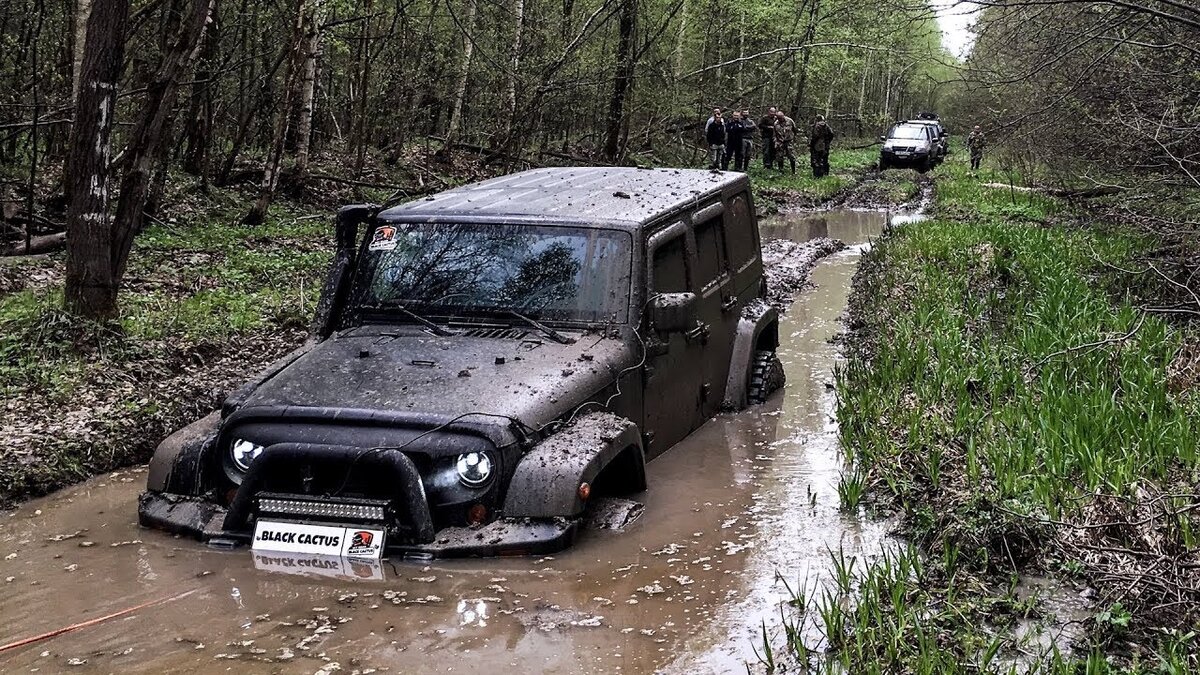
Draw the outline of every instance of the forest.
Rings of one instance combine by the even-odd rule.
[[[933,672],[1180,673],[1200,671],[1200,554],[1195,521],[1200,455],[1200,5],[1186,0],[768,0],[190,0],[4,0],[0,19],[0,508],[86,480],[145,463],[162,437],[220,407],[227,393],[304,342],[333,253],[335,209],[348,203],[398,204],[486,178],[540,166],[708,167],[705,123],[714,108],[785,111],[803,134],[818,114],[836,131],[829,177],[798,176],[769,172],[756,157],[748,173],[761,224],[780,211],[856,218],[869,208],[920,212],[908,225],[884,227],[850,246],[857,257],[837,336],[837,364],[807,385],[831,397],[841,451],[832,499],[839,523],[888,517],[904,543],[873,558],[851,559],[830,544],[823,569],[776,569],[775,585],[790,594],[762,624],[747,671],[778,672],[800,663],[819,672]],[[950,135],[950,158],[925,173],[878,167],[881,136],[894,122],[935,112]],[[840,250],[823,220],[822,242],[809,248],[791,291],[828,292],[806,280],[817,259]],[[971,46],[961,54],[945,48],[937,16],[969,13]],[[1028,579],[1053,579],[1070,601],[1056,605],[1026,593]],[[966,136],[977,125],[986,138],[980,169],[968,168]],[[814,515],[825,497],[809,488],[786,508]],[[629,592],[642,611],[660,580],[646,578]],[[531,267],[513,283],[538,286],[546,272]],[[1039,642],[1031,626],[1062,628],[1059,638]],[[664,625],[637,632],[666,642]],[[762,460],[776,441],[755,442]]]
[[[455,151],[474,150],[488,165],[597,162],[694,163],[704,114],[715,105],[790,108],[799,120],[819,111],[858,133],[874,133],[903,111],[931,106],[945,87],[945,58],[929,7],[875,6],[831,0],[730,5],[689,1],[606,0],[602,2],[341,2],[310,0],[291,2],[38,2],[8,2],[0,11],[1,69],[8,84],[0,104],[0,165],[4,173],[4,247],[13,252],[60,246],[65,233],[74,231],[65,301],[72,311],[91,317],[116,316],[116,294],[132,242],[146,221],[170,213],[165,187],[176,177],[193,176],[194,189],[237,186],[250,196],[242,222],[260,224],[277,191],[303,198],[308,189],[326,183],[358,187],[393,186],[409,195],[451,179],[436,161]],[[79,218],[98,213],[112,224],[93,228]],[[107,250],[103,260],[83,259],[82,246]],[[105,158],[89,156],[88,148],[106,147]],[[83,245],[85,231],[99,237]]]

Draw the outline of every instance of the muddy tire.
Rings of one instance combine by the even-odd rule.
[[[748,405],[757,405],[765,402],[773,392],[781,388],[785,382],[785,377],[782,364],[774,350],[756,350],[751,369],[750,382],[747,394]]]

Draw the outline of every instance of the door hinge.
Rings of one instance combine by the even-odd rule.
[[[699,341],[702,343],[706,343],[711,331],[709,324],[703,323],[698,323],[696,327],[684,333],[686,339],[689,343]]]

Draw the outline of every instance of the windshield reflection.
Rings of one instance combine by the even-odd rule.
[[[458,315],[476,313],[502,314],[512,311],[551,321],[603,322],[626,322],[630,283],[630,235],[621,231],[583,228],[457,223],[414,224],[382,223],[372,232],[357,284],[359,308],[386,313],[388,307],[397,305],[435,315]]]

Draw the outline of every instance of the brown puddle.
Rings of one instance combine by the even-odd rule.
[[[836,485],[843,465],[837,445],[832,369],[838,356],[833,343],[861,246],[883,229],[884,213],[848,211],[822,213],[819,226],[795,217],[763,223],[765,237],[838,237],[853,247],[824,261],[813,270],[812,284],[783,317],[781,354],[789,385],[764,406],[742,413],[717,417],[650,465],[645,516],[624,533],[586,531],[574,548],[550,558],[495,559],[431,564],[395,560],[376,567],[215,550],[136,527],[136,498],[145,481],[144,470],[131,470],[96,479],[0,516],[0,645],[194,589],[191,595],[0,654],[0,670],[54,672],[85,660],[73,670],[139,672],[195,671],[276,672],[367,669],[411,673],[456,672],[511,667],[526,672],[745,672],[764,624],[777,631],[780,603],[789,599],[785,585],[829,576],[829,550],[873,554],[883,545],[888,525],[848,517],[839,512]]]

